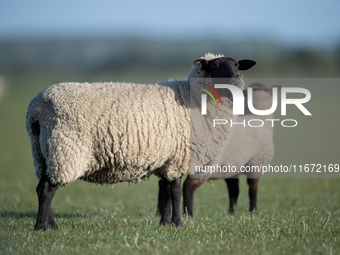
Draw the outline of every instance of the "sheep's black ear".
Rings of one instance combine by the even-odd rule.
[[[193,60],[193,64],[199,69],[202,70],[206,70],[208,65],[208,61],[204,59],[198,59],[194,61]]]
[[[241,70],[247,70],[254,66],[256,63],[255,61],[251,60],[250,60],[244,59],[246,60],[242,60],[238,61],[239,66],[238,69]]]
[[[199,60],[195,60],[193,63],[198,69],[206,71],[209,71],[216,68],[217,66],[215,62],[214,64],[214,62],[203,59],[197,59]]]

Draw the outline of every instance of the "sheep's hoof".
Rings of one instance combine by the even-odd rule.
[[[162,219],[161,218],[160,225],[171,225],[171,221],[170,220],[166,220]]]
[[[34,226],[34,230],[45,230],[49,228],[54,229],[58,229],[58,228],[55,222],[52,222],[48,224],[46,223],[36,223],[35,228]]]
[[[58,229],[56,222],[55,223],[54,218],[51,222],[50,220],[49,227],[53,229]]]
[[[234,215],[236,210],[234,209],[229,209],[229,214]]]
[[[181,219],[176,219],[178,220],[173,220],[172,223],[173,224],[177,227],[183,227],[183,225],[181,221]]]

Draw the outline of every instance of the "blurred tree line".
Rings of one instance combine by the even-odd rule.
[[[157,72],[169,71],[178,72],[188,72],[193,60],[199,58],[208,52],[222,54],[239,59],[249,58],[258,62],[257,69],[253,69],[251,75],[255,77],[338,77],[340,68],[340,47],[329,49],[298,47],[288,47],[269,40],[224,40],[213,38],[202,39],[196,38],[190,40],[158,39],[131,37],[114,38],[32,39],[0,40],[0,73],[11,75],[16,74],[51,72],[103,73],[107,72],[136,71],[144,72],[151,69]]]

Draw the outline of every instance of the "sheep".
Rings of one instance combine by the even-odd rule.
[[[253,166],[268,165],[271,161],[274,155],[273,130],[272,123],[264,120],[274,118],[274,114],[263,116],[253,115],[246,106],[246,115],[238,117],[238,123],[252,119],[262,119],[265,124],[261,127],[253,127],[236,125],[226,147],[225,147],[218,165],[225,166],[229,165],[236,166],[238,170],[242,166]],[[235,213],[237,200],[239,193],[239,182],[238,175],[230,176],[230,173],[215,173],[213,179],[203,178],[191,178],[189,174],[183,185],[183,205],[184,213],[193,216],[193,198],[195,190],[201,185],[208,180],[215,180],[215,178],[225,179],[228,188],[229,196],[229,213]],[[254,84],[248,86],[253,88],[253,104],[255,109],[262,110],[270,109],[272,102],[272,90],[261,84]],[[257,192],[259,183],[262,173],[249,173],[247,176],[247,182],[249,186],[250,211],[257,211]],[[273,86],[279,89],[281,86]],[[245,95],[247,94],[245,89]]]
[[[39,203],[37,219],[35,229],[57,228],[51,209],[51,202],[58,187],[64,186],[77,179],[99,184],[113,184],[126,181],[138,181],[154,174],[162,178],[164,185],[164,212],[161,218],[161,224],[174,224],[182,227],[180,212],[181,184],[181,176],[190,172],[190,112],[199,110],[189,108],[190,90],[190,78],[221,77],[237,78],[237,85],[243,86],[243,78],[238,74],[238,70],[246,70],[255,65],[255,61],[247,60],[236,61],[234,58],[210,55],[194,61],[187,80],[173,81],[157,84],[109,83],[64,83],[52,85],[38,94],[29,104],[26,117],[26,128],[30,138],[32,154],[36,173],[39,183],[36,189]],[[229,97],[222,97],[223,103],[232,108]],[[228,138],[230,128],[224,128],[224,140]],[[221,114],[221,108],[211,107],[217,114]],[[219,147],[223,147],[225,141],[221,141]]]

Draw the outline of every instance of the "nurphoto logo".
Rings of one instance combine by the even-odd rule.
[[[199,82],[199,84],[204,85],[207,89],[199,87],[197,87],[206,93],[201,95],[201,114],[206,115],[207,113],[207,94],[212,98],[216,106],[217,104],[213,94],[208,90],[209,89],[216,95],[222,107],[221,98],[215,89],[228,89],[232,95],[233,101],[233,115],[245,115],[245,99],[243,91],[240,88],[230,84],[215,84],[214,88],[207,84]],[[287,116],[287,105],[294,105],[306,116],[310,116],[312,115],[303,104],[307,103],[311,98],[311,94],[308,89],[296,87],[281,87],[281,116]],[[250,112],[255,115],[264,116],[272,114],[276,111],[278,104],[278,96],[279,90],[276,86],[272,88],[272,104],[270,108],[265,110],[260,110],[255,108],[253,102],[253,87],[247,87],[247,106]],[[252,119],[247,122],[234,122],[223,119],[213,119],[213,126],[220,125],[224,125],[230,123],[231,126],[236,125],[241,125],[246,126],[246,124],[251,127],[262,127],[265,122],[261,119]],[[282,120],[278,119],[265,119],[265,121],[271,122],[273,127],[275,122],[279,121],[283,127],[295,127],[299,123],[294,119],[286,119]],[[287,94],[292,93],[304,96],[301,98],[288,98]],[[293,124],[288,126],[287,122]]]

